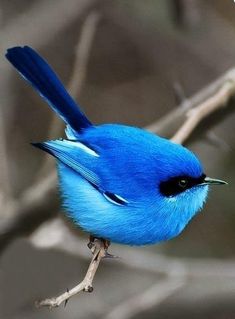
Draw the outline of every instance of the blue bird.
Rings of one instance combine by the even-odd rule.
[[[202,208],[208,194],[208,185],[215,184],[226,184],[226,182],[206,177],[199,159],[190,151],[184,147],[139,128],[116,124],[93,125],[84,114],[47,63],[29,46],[9,48],[5,56],[20,73],[38,92],[48,103],[53,110],[66,122],[66,138],[32,144],[56,157],[59,183],[65,210],[74,223],[95,237],[118,243],[132,245],[141,245],[152,244],[170,239],[178,235],[185,227],[194,215]]]

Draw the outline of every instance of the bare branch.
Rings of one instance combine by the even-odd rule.
[[[187,118],[185,122],[175,134],[171,139],[173,141],[177,143],[182,144],[190,135],[199,123],[205,118],[220,108],[225,106],[230,98],[235,92],[235,80],[229,79],[231,80],[227,80],[215,94],[197,106],[189,110],[186,114]]]
[[[232,68],[219,78],[190,98],[185,100],[184,102],[175,109],[166,115],[155,122],[147,126],[146,129],[153,132],[169,137],[173,136],[177,131],[183,124],[187,118],[187,114],[190,110],[195,108],[203,103],[207,103],[207,101],[211,99],[214,95],[216,95],[219,90],[224,87],[224,84],[228,89],[228,82],[231,87],[235,87],[235,68]],[[231,98],[234,94],[234,90],[231,88],[228,93],[227,99]],[[224,100],[218,102],[219,106],[222,107]],[[208,123],[208,128],[210,127],[210,123]]]
[[[66,302],[73,296],[82,291],[87,292],[92,292],[93,290],[93,280],[101,260],[105,257],[106,253],[106,248],[105,250],[104,243],[100,240],[96,240],[94,243],[93,257],[91,261],[86,274],[82,282],[70,290],[65,292],[57,297],[47,299],[37,302],[36,301],[36,306],[39,307],[45,306],[50,308],[54,307],[58,307],[61,303],[65,301]]]
[[[138,302],[135,306],[135,298],[132,297],[114,308],[107,316],[115,317],[118,312],[126,318],[133,316],[132,311],[142,312],[153,305],[158,305],[166,298],[185,285],[190,281],[195,280],[202,280],[202,286],[205,279],[207,284],[208,279],[215,281],[219,278],[218,288],[221,284],[221,280],[229,279],[234,281],[235,275],[235,265],[234,260],[228,260],[192,258],[178,258],[165,256],[142,249],[124,246],[120,247],[114,246],[115,253],[122,257],[116,261],[121,265],[130,269],[154,274],[158,276],[165,276],[165,279],[144,291],[140,291],[140,297],[137,294]],[[86,241],[78,237],[72,232],[68,228],[61,219],[57,218],[41,226],[30,238],[32,244],[40,249],[53,249],[71,254],[85,260],[89,260],[89,255],[86,246]],[[179,283],[179,287],[177,289],[177,283]],[[154,294],[150,293],[154,291]]]
[[[150,272],[166,276],[166,278],[155,284],[138,295],[131,298],[123,302],[113,309],[106,315],[106,319],[113,319],[118,318],[125,319],[133,317],[135,314],[143,312],[147,309],[158,305],[185,285],[188,281],[193,279],[214,278],[228,278],[235,279],[235,266],[234,261],[210,259],[204,259],[196,258],[190,259],[169,257],[134,248],[123,247],[117,252],[123,257],[117,261],[124,266],[133,269]],[[83,259],[88,259],[87,249],[85,249],[86,245],[85,241],[73,234],[64,224],[61,219],[58,218],[41,226],[30,238],[33,245],[41,249],[46,249],[50,248],[71,253]],[[37,306],[43,306],[56,307],[77,293],[81,291],[87,281],[83,281],[78,286],[56,298],[47,299]],[[92,280],[94,279],[93,270],[91,270]],[[106,253],[104,249],[102,253],[104,257]]]

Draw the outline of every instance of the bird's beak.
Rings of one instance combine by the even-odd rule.
[[[227,185],[228,183],[222,180],[218,179],[211,178],[209,177],[205,177],[204,181],[199,185],[222,185],[226,184]]]

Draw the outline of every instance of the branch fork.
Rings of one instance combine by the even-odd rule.
[[[233,78],[228,78],[217,90],[214,94],[210,96],[204,101],[195,107],[188,110],[186,114],[186,119],[184,123],[174,135],[171,140],[176,143],[183,144],[184,142],[190,135],[199,123],[205,118],[220,108],[224,107],[227,103],[230,98],[234,95],[235,91],[235,82]]]

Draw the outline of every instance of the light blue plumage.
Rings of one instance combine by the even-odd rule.
[[[8,50],[6,57],[47,101],[54,111],[58,113],[67,125],[66,130],[67,139],[62,139],[33,144],[54,156],[57,160],[59,182],[64,206],[67,213],[75,223],[94,236],[122,244],[138,245],[151,244],[170,239],[180,233],[191,219],[202,207],[206,199],[208,190],[208,184],[223,184],[223,181],[209,179],[204,175],[202,165],[196,156],[186,148],[182,146],[138,128],[114,124],[92,125],[66,91],[57,77],[48,65],[35,51],[28,47],[15,47]]]

